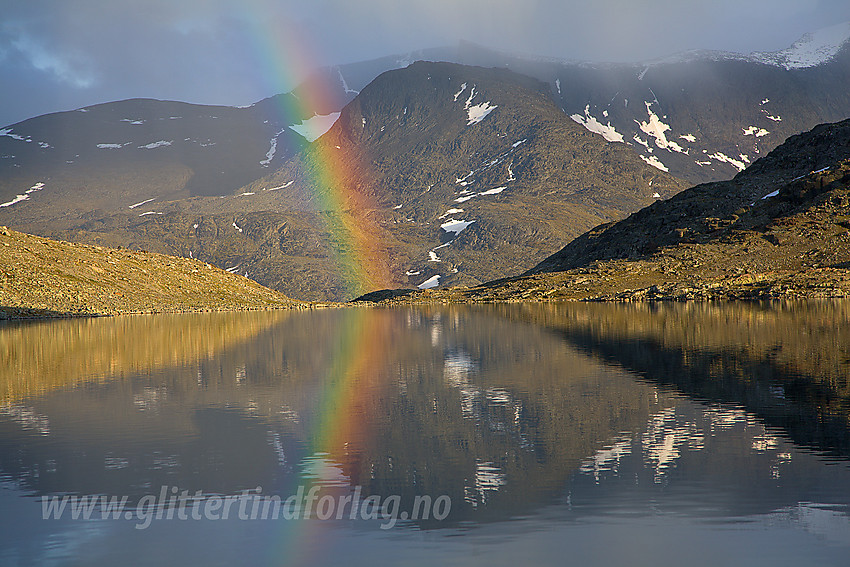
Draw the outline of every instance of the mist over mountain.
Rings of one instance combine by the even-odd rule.
[[[288,0],[252,0],[246,4],[229,0],[147,0],[143,3],[70,2],[11,2],[4,5],[0,42],[0,82],[4,85],[0,117],[0,128],[38,115],[131,98],[151,98],[209,105],[244,105],[294,88],[316,67],[370,60],[436,46],[452,46],[463,40],[506,52],[590,62],[636,62],[650,60],[693,49],[715,49],[743,53],[783,50],[804,33],[850,19],[850,6],[843,0],[719,0],[697,3],[665,0],[621,1],[538,0],[531,4],[517,0],[413,0],[400,6],[382,0],[299,2]]]
[[[75,113],[73,118],[93,116],[90,129],[79,128],[78,143],[88,144],[89,152],[72,156],[84,163],[59,164],[55,175],[40,177],[46,170],[36,166],[14,168],[19,185],[28,189],[4,197],[0,223],[37,234],[103,245],[122,246],[202,259],[302,299],[345,299],[374,289],[374,283],[352,282],[338,254],[362,256],[381,250],[373,265],[384,288],[479,283],[506,273],[527,270],[558,246],[598,223],[614,219],[685,188],[681,181],[644,163],[627,145],[609,143],[573,121],[553,103],[545,83],[510,71],[437,63],[419,63],[381,75],[361,91],[339,114],[318,115],[285,129],[289,141],[297,130],[309,136],[329,130],[298,153],[279,134],[256,144],[233,144],[231,152],[213,153],[222,132],[208,133],[226,116],[253,115],[266,105],[200,115],[194,124],[209,147],[191,140],[143,143],[144,133],[129,145],[97,147],[93,139],[124,140],[101,129],[114,128],[128,136],[142,120],[118,119],[137,109],[138,101],[114,104],[110,121],[100,119],[98,109]],[[243,186],[192,184],[197,164],[188,162],[212,148],[205,165],[210,172],[228,171],[227,161],[244,164],[244,174],[270,173]],[[365,233],[362,243],[352,242],[337,228],[340,223]],[[336,176],[332,188],[320,182],[329,174]],[[44,155],[62,151],[48,142]],[[155,122],[179,123],[161,115]],[[312,119],[319,131],[306,132]],[[249,124],[269,127],[258,118]],[[114,162],[103,155],[125,156]],[[323,115],[337,120],[321,122]]]
[[[721,52],[694,52],[643,64],[592,64],[498,53],[469,43],[318,70],[296,89],[243,107],[217,107],[143,99],[126,100],[33,118],[0,130],[0,223],[38,235],[194,257],[247,276],[298,299],[343,299],[381,287],[423,288],[470,285],[526,271],[583,232],[674,195],[690,184],[731,179],[793,134],[850,116],[850,24],[841,24],[808,35],[783,51],[745,55]],[[344,266],[343,257],[350,263],[369,258],[369,281]]]
[[[632,146],[646,162],[691,183],[728,179],[791,136],[825,122],[834,122],[850,117],[850,27],[850,21],[806,34],[786,49],[748,54],[712,51],[693,51],[643,63],[600,64],[497,52],[465,41],[455,47],[415,52],[399,57],[381,59],[365,64],[328,69],[314,76],[328,88],[335,88],[341,98],[354,95],[339,86],[344,79],[349,89],[357,89],[369,82],[374,68],[406,65],[413,59],[456,62],[467,65],[507,68],[549,83],[552,98],[571,118],[607,140]]]

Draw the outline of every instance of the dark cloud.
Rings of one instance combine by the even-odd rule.
[[[743,52],[783,49],[805,32],[850,19],[850,4],[845,0],[439,0],[315,0],[308,2],[289,0],[149,0],[143,3],[85,0],[6,2],[0,24],[0,124],[9,124],[34,115],[128,97],[166,98],[213,104],[247,104],[291,87],[308,65],[343,63],[468,40],[502,50],[573,59],[619,61],[654,58],[689,49],[719,49]]]

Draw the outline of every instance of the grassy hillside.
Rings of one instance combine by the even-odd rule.
[[[102,315],[129,313],[281,308],[291,308],[303,305],[244,277],[229,273],[199,261],[150,253],[77,244],[37,237],[0,227],[0,318]]]

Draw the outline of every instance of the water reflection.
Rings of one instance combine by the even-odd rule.
[[[848,308],[838,302],[806,305],[538,305],[273,313],[114,319],[0,327],[4,355],[19,374],[5,368],[0,385],[0,481],[9,486],[0,494],[17,509],[38,510],[32,496],[73,493],[142,496],[167,485],[208,494],[234,494],[261,486],[265,494],[291,495],[300,484],[343,493],[358,485],[365,494],[400,495],[407,504],[418,495],[451,496],[451,515],[444,521],[402,522],[402,526],[456,533],[497,533],[502,522],[536,532],[558,531],[560,542],[585,534],[601,518],[655,518],[680,515],[725,525],[762,516],[767,524],[805,530],[850,549],[848,447]],[[240,544],[243,528],[177,525],[131,537],[176,547],[178,538],[206,537],[214,529],[224,545],[263,545],[263,528]],[[563,556],[558,546],[541,556],[544,563]],[[39,547],[26,533],[13,545]],[[425,556],[438,561],[441,552],[428,543]],[[322,527],[341,537],[352,526]],[[406,535],[372,541],[386,547]],[[79,557],[63,543],[64,557]],[[110,534],[126,546],[130,537]]]
[[[174,366],[211,356],[228,346],[251,339],[261,331],[290,315],[287,311],[266,312],[218,313],[119,317],[100,319],[74,319],[9,323],[0,323],[0,404],[7,405],[21,398],[90,381],[100,381],[130,374]]]
[[[740,405],[770,425],[782,428],[799,444],[844,457],[850,455],[850,371],[850,304],[838,301],[811,302],[710,304],[706,303],[613,305],[608,304],[576,305],[562,304],[543,310],[522,310],[520,317],[555,330],[571,344],[606,364],[615,364],[645,377],[654,383],[706,400]]]
[[[621,373],[600,367],[544,329],[487,313],[469,315],[458,311],[382,311],[342,310],[277,318],[248,341],[193,361],[140,371],[131,363],[80,387],[53,390],[3,406],[0,464],[4,474],[30,493],[128,494],[140,496],[164,484],[213,493],[233,493],[258,486],[284,495],[299,477],[328,484],[348,483],[382,495],[449,494],[456,503],[454,518],[464,519],[464,503],[471,509],[483,504],[498,517],[546,502],[561,490],[568,475],[597,444],[620,431],[638,427],[647,416],[672,402],[641,381],[611,379]]]

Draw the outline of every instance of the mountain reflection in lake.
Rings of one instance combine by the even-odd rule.
[[[417,565],[421,564],[844,565],[850,551],[850,406],[850,305],[844,303],[658,305],[567,304],[181,315],[5,324],[0,335],[0,565],[227,564],[276,565],[357,564]],[[229,519],[154,519],[142,530],[137,518],[94,519],[42,519],[42,497],[73,495],[127,496],[132,504],[163,489],[186,491],[200,500],[255,491],[282,498],[318,486],[321,494],[399,497],[399,510],[408,511],[418,496],[451,498],[447,517],[396,521],[390,530],[369,519],[239,519],[235,512]]]

